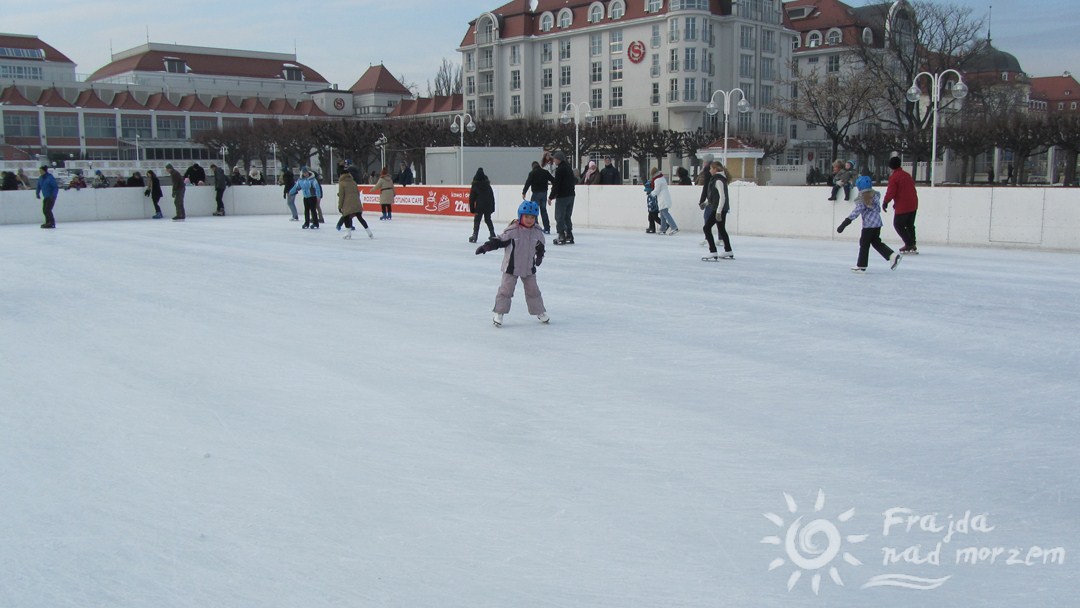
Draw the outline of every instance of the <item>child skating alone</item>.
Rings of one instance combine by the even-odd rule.
[[[860,176],[856,182],[856,186],[859,192],[855,199],[855,207],[849,216],[837,228],[837,232],[841,233],[856,217],[861,216],[863,227],[859,243],[859,252],[856,266],[851,268],[852,272],[865,273],[868,264],[869,250],[872,246],[880,255],[891,263],[890,268],[895,270],[902,256],[883,243],[880,237],[880,233],[882,225],[880,214],[881,206],[881,194],[873,189],[871,177],[867,176]]]
[[[539,207],[538,203],[531,201],[523,201],[518,208],[518,216],[501,235],[494,237],[476,249],[477,256],[501,248],[506,248],[502,264],[503,276],[495,299],[493,323],[496,327],[501,327],[504,315],[510,311],[512,299],[519,277],[524,285],[525,296],[529,314],[534,315],[543,323],[548,323],[549,320],[536,279],[536,268],[541,265],[545,250],[545,240],[543,232],[536,224]]]

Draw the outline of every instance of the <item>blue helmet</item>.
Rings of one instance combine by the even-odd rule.
[[[870,176],[863,175],[857,179],[855,184],[858,190],[867,190],[873,188],[872,180]]]
[[[530,200],[524,200],[519,206],[517,213],[519,220],[522,215],[528,215],[539,216],[539,204]]]

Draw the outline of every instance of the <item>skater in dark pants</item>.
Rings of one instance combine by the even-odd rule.
[[[901,160],[897,157],[891,157],[888,164],[892,171],[890,175],[882,209],[887,212],[889,203],[894,201],[894,229],[905,244],[898,250],[904,254],[917,254],[915,227],[915,219],[918,206],[918,197],[914,181],[911,175],[901,168]]]
[[[171,181],[172,188],[171,193],[174,203],[176,214],[172,220],[175,221],[185,221],[186,215],[184,204],[184,200],[186,187],[183,176],[170,164],[166,164],[165,168],[169,174]]]
[[[495,196],[489,179],[484,172],[482,167],[478,169],[472,181],[468,200],[470,212],[474,214],[473,228],[472,235],[468,240],[471,244],[477,242],[480,224],[482,219],[488,228],[491,240],[496,237],[491,215],[495,210]]]
[[[394,181],[390,178],[387,167],[383,167],[380,175],[372,190],[373,193],[378,193],[380,198],[380,206],[382,214],[380,220],[392,220],[392,205],[394,201],[395,194]]]
[[[336,227],[339,232],[344,224],[348,231],[343,238],[351,239],[353,230],[352,219],[355,218],[366,231],[369,238],[373,238],[373,234],[362,215],[362,205],[357,184],[350,172],[344,172],[339,176],[338,191],[338,209],[342,215]]]
[[[144,192],[144,196],[149,196],[154,206],[155,212],[153,219],[163,219],[163,214],[159,202],[163,196],[160,180],[153,170],[148,170],[146,174],[149,180],[149,184]]]
[[[646,194],[646,200],[648,215],[648,221],[649,225],[645,232],[648,234],[656,234],[658,226],[662,223],[659,213],[659,204],[657,198],[654,194],[654,188],[653,181],[649,180],[644,185],[644,190]]]
[[[523,282],[528,313],[536,316],[541,323],[549,323],[542,296],[536,280],[536,271],[543,261],[545,250],[545,238],[542,231],[536,224],[539,205],[533,201],[523,201],[518,207],[518,219],[511,222],[508,228],[498,237],[494,237],[476,249],[475,254],[480,255],[496,249],[506,248],[502,265],[502,280],[496,296],[493,312],[493,323],[497,328],[502,326],[504,314],[509,313],[512,298],[519,278]]]
[[[48,171],[48,167],[43,165],[39,168],[40,174],[37,184],[36,191],[36,197],[42,200],[43,204],[42,208],[44,217],[44,222],[40,227],[43,229],[55,229],[55,218],[53,212],[59,189],[58,185],[54,176]]]
[[[862,273],[867,270],[870,247],[873,247],[882,257],[890,262],[890,268],[895,270],[902,256],[883,243],[880,237],[880,233],[882,225],[880,214],[881,194],[872,188],[872,179],[867,176],[860,176],[856,182],[856,187],[859,191],[855,199],[855,207],[850,215],[837,228],[837,232],[841,233],[857,217],[861,216],[863,227],[860,238],[857,265],[851,268],[852,271]]]
[[[734,259],[729,236],[726,230],[726,218],[730,210],[728,191],[728,179],[725,168],[720,161],[713,161],[709,166],[710,177],[706,187],[705,201],[699,204],[704,210],[704,220],[703,231],[711,254],[701,259],[708,261],[723,259]],[[712,231],[713,226],[716,226],[718,234],[724,245],[724,253],[719,255]]]
[[[556,151],[553,155],[553,161],[556,166],[552,188],[548,198],[548,205],[554,202],[556,227],[559,235],[553,242],[557,245],[574,244],[572,217],[575,195],[575,184],[576,180],[573,170],[566,161],[563,151]]]
[[[291,192],[296,180],[290,168],[284,167],[282,173],[283,195],[291,214],[291,221],[299,221],[298,212],[295,203],[296,194]]]
[[[319,229],[319,221],[317,205],[319,200],[322,196],[321,186],[318,182],[313,172],[306,166],[301,168],[301,177],[294,185],[290,192],[291,194],[302,193],[305,216],[305,221],[301,228],[305,229]]]
[[[229,180],[222,168],[219,167],[215,164],[211,164],[210,168],[212,173],[215,190],[216,211],[212,214],[215,216],[225,216],[223,198],[224,193],[229,184]]]
[[[553,178],[550,172],[546,170],[537,162],[533,160],[532,169],[523,188],[522,197],[530,196],[529,200],[536,202],[539,208],[544,234],[550,234],[550,223],[546,205],[548,189],[548,185],[553,183]],[[531,195],[528,194],[531,189]]]

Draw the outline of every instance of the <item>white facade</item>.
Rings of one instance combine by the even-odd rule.
[[[739,93],[734,94],[729,132],[787,136],[786,122],[765,108],[778,94],[777,88],[787,76],[794,32],[783,28],[779,0],[761,0],[737,3],[728,16],[710,12],[708,1],[614,0],[607,2],[582,2],[554,11],[544,11],[544,2],[525,22],[538,24],[539,31],[500,32],[500,24],[512,31],[515,16],[486,13],[476,20],[474,41],[459,48],[462,56],[465,111],[480,119],[537,118],[550,121],[558,118],[570,102],[578,105],[582,118],[588,108],[596,118],[608,124],[635,123],[680,131],[723,130],[723,96],[716,95],[721,110],[716,118],[704,112],[715,89],[743,89],[753,110],[743,115],[734,111]]]

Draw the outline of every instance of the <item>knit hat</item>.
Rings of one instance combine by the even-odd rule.
[[[868,176],[864,175],[857,179],[855,184],[858,190],[870,190],[873,186],[872,179]]]

